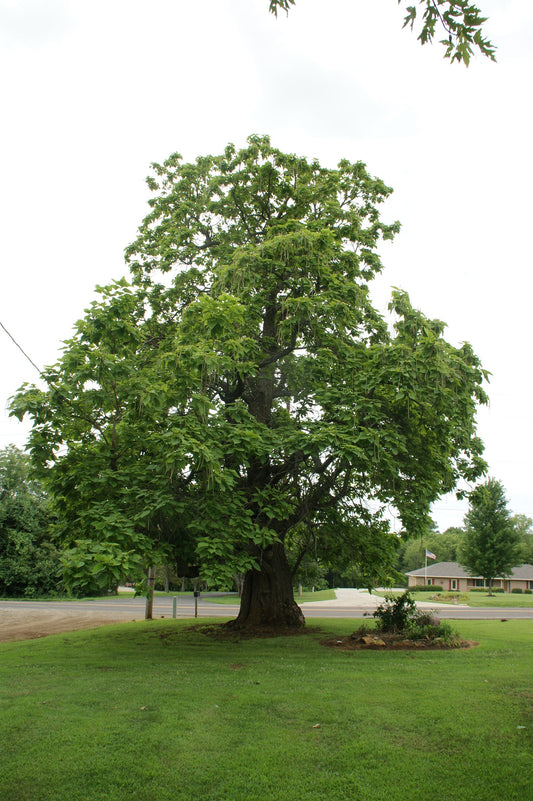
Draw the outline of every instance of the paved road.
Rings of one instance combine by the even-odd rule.
[[[0,601],[0,616],[3,610],[24,609],[42,611],[46,609],[74,614],[78,612],[86,614],[90,611],[100,618],[108,617],[114,620],[139,620],[144,618],[145,598],[127,598],[122,597],[91,601]],[[337,599],[332,601],[313,602],[302,604],[302,610],[307,618],[321,617],[330,618],[360,618],[365,615],[371,615],[377,605],[383,601],[381,597],[370,595],[365,591],[345,589],[337,591]],[[419,604],[420,608],[433,610],[441,619],[533,619],[533,607],[525,608],[470,608],[465,606],[424,603]],[[238,605],[216,603],[201,597],[198,604],[198,617],[232,617],[238,614]],[[153,618],[172,617],[173,605],[171,597],[156,597],[154,601]],[[177,618],[193,617],[195,612],[193,599],[189,597],[179,597],[177,604]]]

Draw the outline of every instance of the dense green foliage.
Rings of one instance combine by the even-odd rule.
[[[384,633],[401,635],[404,639],[429,641],[433,642],[437,640],[450,646],[459,645],[459,639],[449,623],[441,620],[430,612],[418,609],[412,595],[407,591],[399,595],[388,595],[383,603],[379,605],[373,614],[378,630]]]
[[[490,59],[495,60],[495,47],[483,36],[483,25],[486,21],[479,8],[468,0],[417,0],[413,0],[413,4],[407,6],[404,27],[408,26],[413,30],[417,21],[422,20],[418,40],[423,44],[432,42],[438,29],[446,37],[439,42],[445,47],[445,57],[462,62],[468,65],[475,48]],[[288,12],[291,6],[295,4],[295,0],[270,0],[270,11],[276,15],[280,9]],[[405,0],[398,0],[398,4],[402,4]]]
[[[50,540],[50,528],[52,521],[48,500],[40,484],[31,477],[28,456],[14,446],[10,446],[0,452],[0,595],[14,597],[18,596],[29,597],[56,592],[60,584],[60,574],[59,553]]]
[[[504,489],[500,482],[492,478],[484,484],[477,487],[471,492],[469,510],[465,518],[465,535],[460,552],[460,562],[474,575],[480,576],[489,582],[489,594],[491,594],[492,582],[494,578],[508,575],[511,569],[520,563],[519,533],[513,523],[507,504]]]
[[[533,523],[532,519],[523,514],[517,514],[512,516],[511,521],[515,530],[518,533],[520,553],[519,558],[519,563],[529,564],[533,564]]]
[[[13,402],[13,413],[32,416],[31,454],[54,498],[65,540],[82,571],[99,548],[109,556],[109,575],[138,570],[140,562],[199,565],[204,579],[231,581],[233,574],[264,576],[263,599],[271,592],[281,606],[275,586],[280,581],[292,604],[292,576],[309,552],[328,568],[353,563],[366,583],[385,580],[392,566],[397,542],[381,512],[392,503],[411,536],[427,530],[429,505],[463,478],[473,480],[485,470],[474,422],[477,404],[485,401],[483,370],[468,344],[456,348],[443,339],[444,324],[413,309],[405,292],[395,292],[391,304],[393,330],[371,305],[367,283],[382,269],[377,243],[394,236],[399,225],[382,223],[377,207],[392,191],[361,164],[342,161],[335,170],[274,149],[267,137],[252,137],[243,151],[229,145],[221,156],[204,156],[186,165],[176,153],[153,170],[151,210],[127,252],[132,278],[105,288],[76,328],[60,362],[43,374],[48,390],[25,387]]]

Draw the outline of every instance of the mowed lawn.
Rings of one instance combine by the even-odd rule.
[[[254,801],[435,801],[524,801],[530,797],[533,758],[533,621],[468,621],[456,625],[462,636],[480,642],[475,648],[442,652],[338,652],[320,645],[321,638],[350,633],[359,621],[315,619],[304,635],[257,640],[219,641],[191,628],[190,620],[129,623],[0,646],[0,800],[5,801]]]
[[[412,598],[416,601],[431,602],[453,603],[454,597],[459,604],[475,607],[525,608],[533,607],[533,595],[527,594],[503,593],[495,593],[492,597],[485,592],[481,593],[471,592],[466,592],[462,593],[453,591],[432,593],[424,592],[416,592],[409,590]],[[402,594],[396,590],[390,593],[385,591],[377,593],[377,595],[384,597],[389,594],[396,595]]]

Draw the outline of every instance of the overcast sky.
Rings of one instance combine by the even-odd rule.
[[[409,31],[401,29],[403,9],[393,0],[298,0],[290,15],[269,16],[267,0],[0,0],[1,148],[0,228],[2,269],[0,320],[39,367],[56,362],[61,344],[92,299],[94,287],[124,275],[123,252],[147,211],[149,164],[178,151],[188,160],[204,153],[219,153],[229,140],[241,147],[250,133],[270,134],[275,146],[335,166],[339,159],[360,160],[396,191],[382,212],[385,220],[401,220],[402,234],[381,249],[386,267],[373,292],[379,308],[385,312],[392,285],[408,290],[414,305],[448,323],[447,338],[455,344],[469,340],[491,374],[490,406],[478,415],[491,475],[504,483],[512,512],[533,516],[533,493],[531,488],[533,380],[531,365],[533,126],[533,3],[529,0],[478,0],[489,19],[486,32],[498,47],[498,63],[477,56],[469,68],[443,61],[440,45],[421,47]],[[0,446],[25,444],[27,427],[7,418],[7,401],[24,381],[35,382],[38,374],[1,329]],[[461,524],[466,506],[448,497],[434,507],[434,516],[440,529]]]

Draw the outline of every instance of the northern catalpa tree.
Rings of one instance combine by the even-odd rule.
[[[485,470],[475,424],[476,405],[485,401],[483,368],[469,346],[454,347],[443,339],[443,325],[412,308],[405,292],[393,293],[391,327],[370,303],[368,284],[382,268],[377,249],[380,239],[391,239],[400,226],[382,223],[377,207],[392,192],[383,182],[370,176],[362,163],[342,161],[335,170],[273,148],[268,137],[252,136],[242,151],[230,144],[222,155],[186,163],[176,154],[153,168],[151,208],[127,254],[132,279],[108,286],[79,323],[58,364],[43,374],[49,388],[24,387],[13,402],[13,413],[33,416],[31,447],[63,522],[63,538],[74,554],[106,550],[117,571],[141,559],[149,563],[171,557],[182,564],[197,565],[207,580],[244,572],[244,587],[237,625],[303,625],[303,615],[293,599],[292,575],[309,549],[328,566],[354,563],[369,582],[384,580],[393,563],[396,541],[381,511],[393,505],[409,535],[425,532],[431,503],[463,479],[473,481]]]

